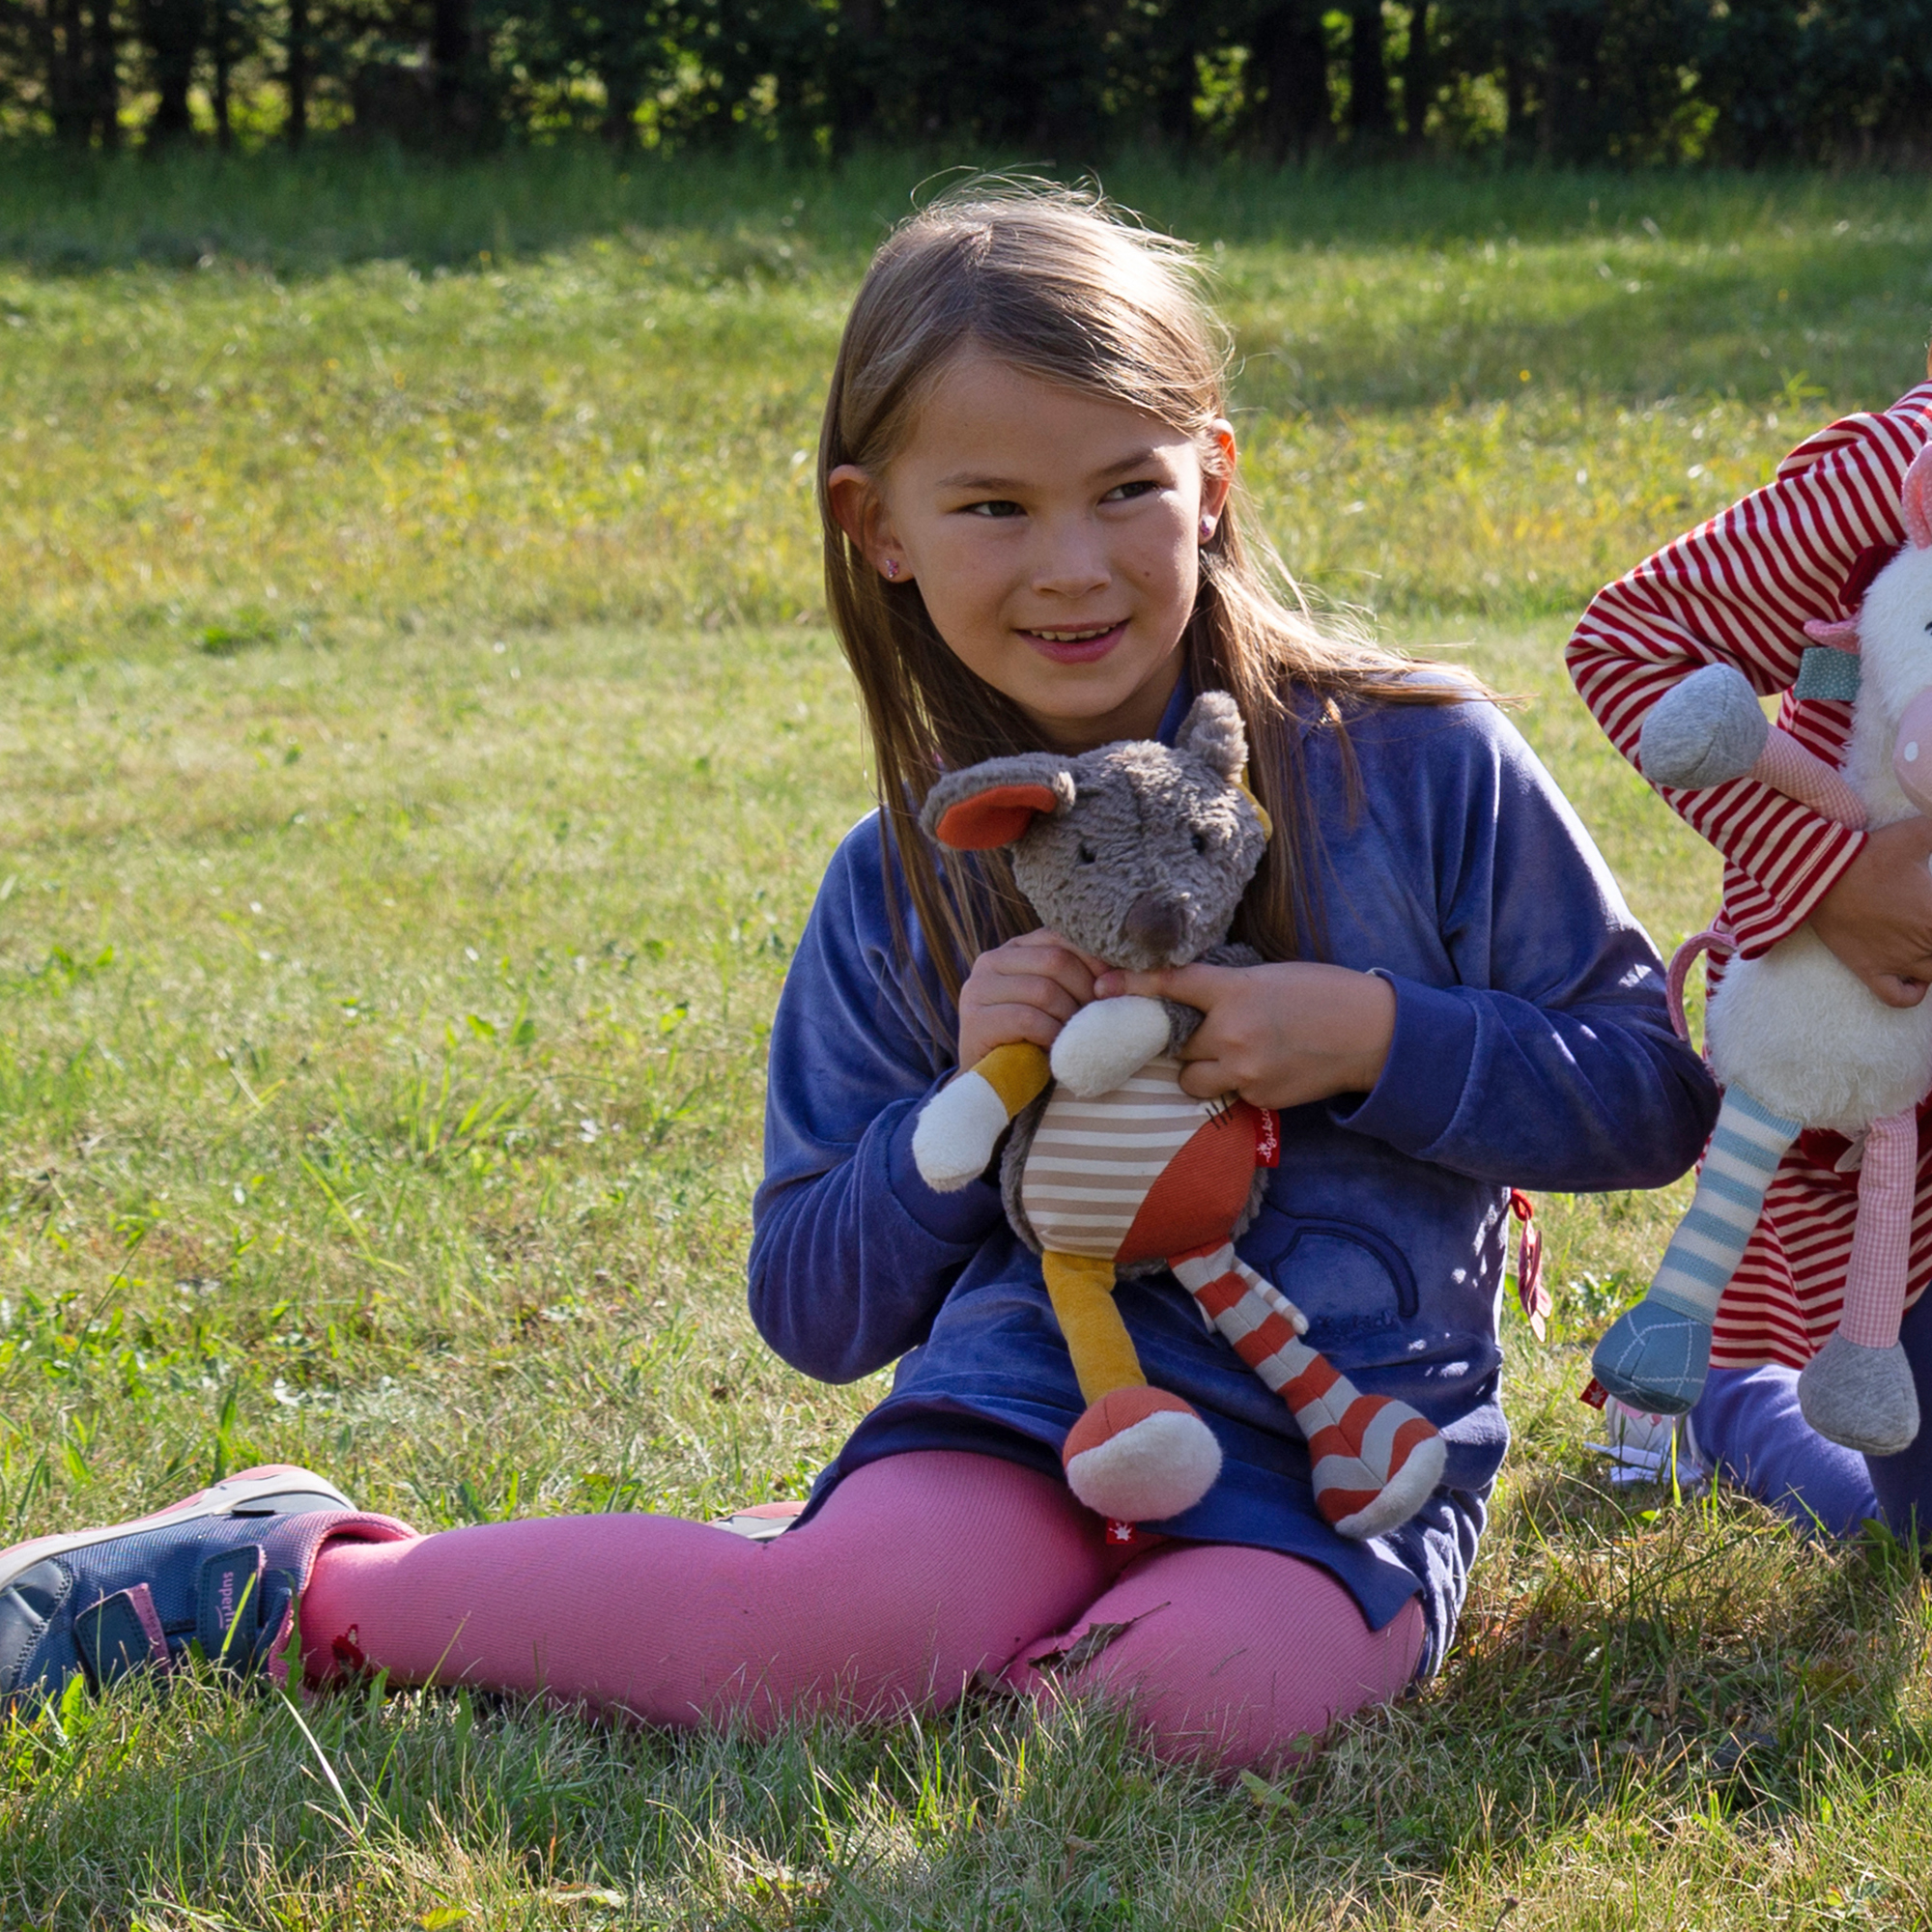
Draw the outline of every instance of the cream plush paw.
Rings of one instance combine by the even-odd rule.
[[[1163,1003],[1136,995],[1091,1002],[1063,1026],[1048,1059],[1054,1078],[1078,1098],[1089,1098],[1116,1090],[1151,1060],[1168,1050],[1171,1024]]]
[[[962,1073],[926,1102],[915,1126],[911,1148],[915,1165],[927,1185],[941,1193],[962,1190],[984,1171],[1009,1119],[1005,1105],[989,1082],[975,1070]]]
[[[1080,1501],[1099,1515],[1124,1521],[1159,1521],[1179,1514],[1201,1500],[1219,1474],[1222,1460],[1218,1442],[1198,1414],[1179,1398],[1151,1387],[1115,1390],[1093,1404],[1068,1434],[1062,1455],[1070,1489]]]

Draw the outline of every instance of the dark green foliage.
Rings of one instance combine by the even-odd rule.
[[[1932,144],[1932,0],[12,0],[0,10],[0,132],[41,134],[70,146],[113,146],[131,100],[144,142],[302,140],[313,124],[404,146],[465,152],[593,130],[621,151],[667,145],[768,144],[789,160],[843,156],[862,144],[1006,150],[1021,159],[1080,166],[1143,149],[1243,151],[1282,160],[1332,146],[1354,160],[1430,148],[1567,166],[1729,162],[1918,162]]]
[[[1754,162],[1799,154],[1835,160],[1911,154],[1922,158],[1932,145],[1932,5],[1926,0],[1818,0],[1804,7],[1738,4],[1712,8],[1696,56],[1706,95],[1719,114],[1717,129],[1720,145],[1739,158]]]

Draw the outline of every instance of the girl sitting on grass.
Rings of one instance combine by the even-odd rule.
[[[1239,506],[1221,334],[1193,293],[1182,251],[1069,194],[1009,191],[945,200],[911,218],[879,250],[847,325],[825,413],[819,468],[830,606],[869,722],[881,803],[833,857],[772,1030],[766,1158],[749,1273],[756,1324],[786,1362],[831,1382],[899,1367],[786,1534],[761,1545],[697,1522],[633,1515],[519,1520],[419,1537],[295,1469],[250,1471],[142,1523],[39,1540],[0,1557],[0,1695],[203,1650],[272,1668],[296,1607],[307,1679],[380,1667],[397,1684],[462,1683],[547,1695],[665,1725],[944,1709],[982,1678],[1020,1693],[1126,1696],[1156,1750],[1231,1769],[1293,1754],[1335,1720],[1436,1668],[1449,1645],[1505,1444],[1496,1328],[1511,1183],[1564,1190],[1654,1187],[1689,1166],[1715,1117],[1711,1081],[1668,1026],[1658,961],[1571,810],[1516,732],[1473,686],[1321,628],[1278,598]],[[1242,1254],[1312,1318],[1311,1337],[1359,1388],[1406,1400],[1447,1437],[1445,1479],[1408,1523],[1364,1543],[1339,1537],[1314,1507],[1308,1452],[1288,1412],[1165,1274],[1122,1284],[1117,1300],[1151,1379],[1208,1418],[1225,1464],[1205,1501],[1122,1546],[1065,1488],[1059,1450],[1084,1406],[1034,1257],[1010,1231],[994,1183],[938,1194],[919,1177],[909,1144],[923,1100],[999,1043],[1047,1043],[1086,1001],[1158,991],[1203,1009],[1183,1086],[1284,1111],[1281,1158]],[[1172,735],[1196,692],[1235,696],[1274,836],[1236,929],[1272,964],[1111,975],[1037,924],[998,853],[940,864],[916,816],[940,771],[997,754]]]
[[[1783,460],[1771,482],[1642,562],[1593,599],[1568,649],[1577,688],[1622,753],[1631,757],[1649,710],[1683,678],[1715,664],[1737,668],[1760,694],[1780,694],[1779,725],[1833,765],[1847,750],[1852,713],[1842,680],[1817,688],[1804,674],[1807,621],[1856,617],[1864,586],[1904,538],[1900,501],[1903,474],[1932,435],[1932,380],[1880,413],[1852,415],[1818,432]],[[1804,1525],[1845,1535],[1876,1518],[1901,1533],[1932,1526],[1932,1426],[1899,1455],[1865,1457],[1816,1435],[1799,1409],[1797,1375],[1838,1326],[1858,1201],[1858,1165],[1844,1137],[1822,1129],[1800,1133],[1776,1161],[1749,1236],[1721,1259],[1736,1265],[1700,1322],[1682,1324],[1690,1340],[1678,1387],[1646,1387],[1641,1407],[1688,1406],[1691,1454]],[[1700,790],[1664,790],[1663,797],[1726,857],[1716,960],[1762,954],[1804,923],[1889,1006],[1917,1006],[1932,980],[1932,821],[1917,815],[1868,833],[1845,827],[1749,777]],[[1932,1418],[1932,1213],[1928,1215],[1927,1103],[1921,1104],[1908,1312],[1899,1331],[1924,1415]]]

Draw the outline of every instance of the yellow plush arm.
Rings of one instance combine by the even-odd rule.
[[[1047,1051],[1028,1042],[1012,1042],[992,1049],[978,1062],[972,1071],[987,1082],[1003,1104],[1010,1120],[1045,1090],[1051,1078]]]
[[[1050,1078],[1048,1056],[1038,1047],[1017,1042],[995,1048],[931,1097],[923,1110],[913,1137],[912,1151],[919,1172],[935,1190],[948,1193],[965,1187],[983,1171],[1007,1123],[1046,1087]]]

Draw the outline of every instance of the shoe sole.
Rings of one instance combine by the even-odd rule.
[[[0,1551],[0,1593],[8,1589],[17,1577],[39,1563],[128,1536],[213,1517],[289,1514],[296,1512],[250,1507],[273,1501],[300,1499],[313,1509],[355,1512],[355,1504],[322,1477],[297,1465],[267,1465],[242,1471],[160,1511],[136,1520],[82,1531],[43,1537]]]

